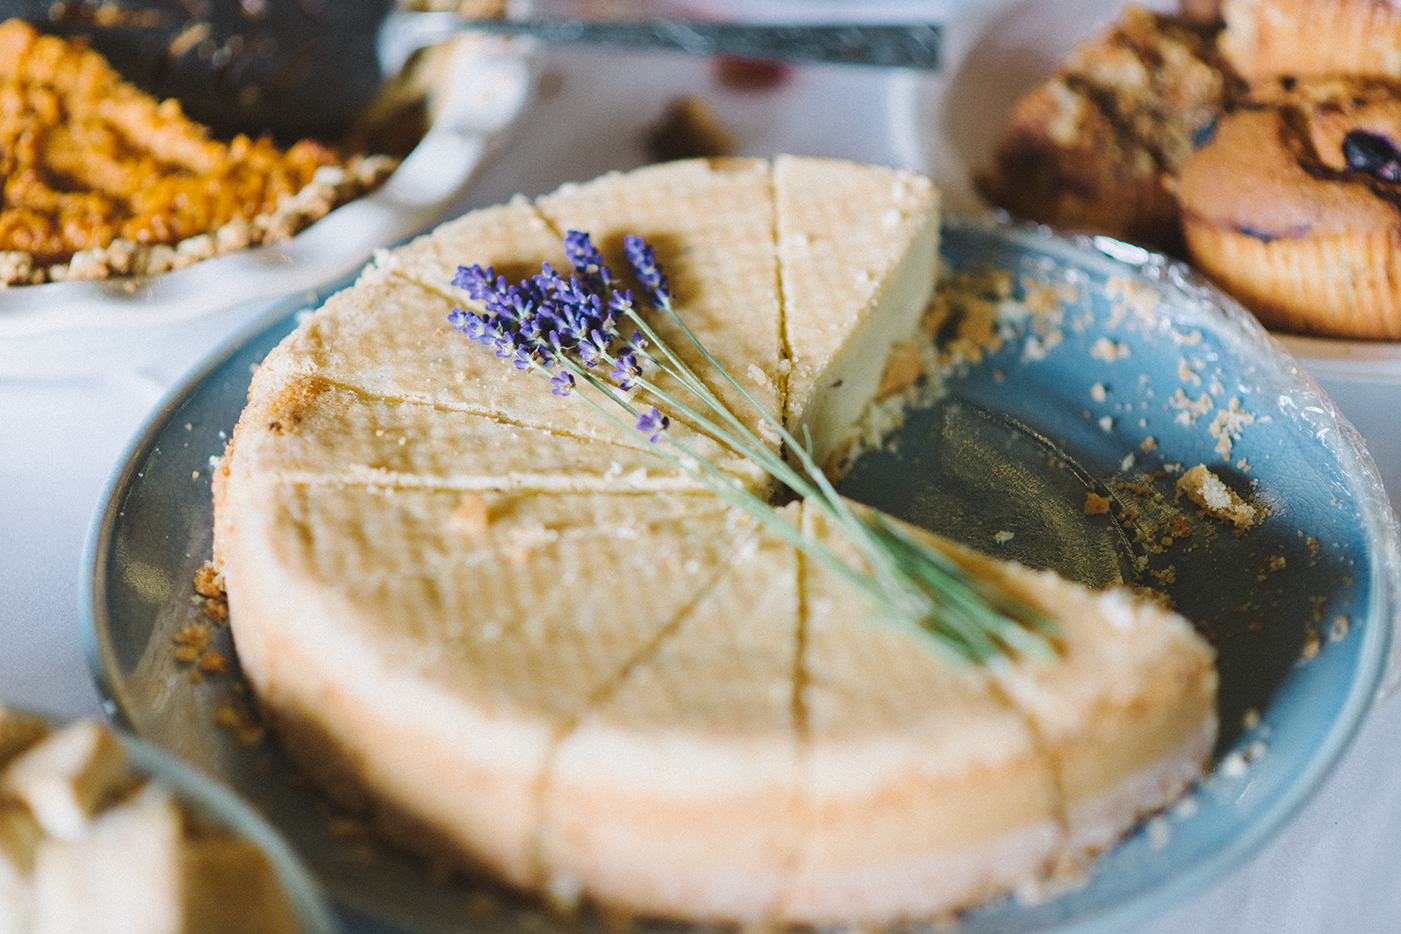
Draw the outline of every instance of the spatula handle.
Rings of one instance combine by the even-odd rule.
[[[699,55],[725,54],[799,62],[820,62],[934,69],[939,65],[940,29],[936,24],[778,24],[713,22],[667,19],[631,20],[582,20],[553,18],[464,21],[452,13],[392,13],[381,32],[381,63],[387,72],[401,66],[409,51],[465,29],[501,34],[532,36],[551,43],[580,43],[640,49],[669,49]]]

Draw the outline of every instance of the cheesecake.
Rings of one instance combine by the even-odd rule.
[[[448,313],[476,303],[452,282],[458,267],[478,264],[512,280],[566,264],[560,237],[585,230],[615,271],[624,270],[622,236],[644,235],[668,273],[678,315],[736,382],[700,366],[699,351],[658,316],[656,326],[747,426],[781,453],[770,419],[810,441],[818,458],[850,449],[892,354],[916,339],[938,272],[938,192],[911,172],[784,155],[766,160],[692,160],[651,166],[470,213],[379,258],[268,354],[214,480],[215,548],[242,670],[286,749],[332,796],[439,863],[481,872],[559,904],[688,921],[794,924],[878,924],[954,913],[1078,867],[1198,779],[1216,735],[1214,655],[1184,619],[1118,591],[1100,592],[928,538],[955,561],[1062,622],[1056,660],[951,665],[880,622],[863,597],[798,543],[822,542],[859,571],[863,560],[809,501],[778,502],[770,479],[680,411],[668,431],[711,460],[726,483],[774,501],[780,526],[757,521],[654,452],[649,436],[599,414],[586,387],[565,398],[451,329]]]

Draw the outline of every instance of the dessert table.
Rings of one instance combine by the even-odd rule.
[[[78,603],[85,535],[107,478],[149,413],[207,355],[269,311],[277,302],[259,299],[211,314],[192,306],[189,317],[152,326],[56,326],[46,333],[0,337],[0,700],[66,715],[103,714],[80,640]],[[905,165],[933,172],[947,186],[954,208],[974,208],[960,188],[938,143],[921,136],[922,101],[933,78],[833,66],[790,71],[720,71],[710,62],[658,55],[555,48],[541,51],[538,94],[501,149],[450,213],[505,200],[515,193],[539,194],[561,183],[647,162],[646,137],[678,94],[694,93],[711,102],[743,154],[768,155],[781,150]],[[1331,776],[1285,829],[1236,872],[1135,930],[1139,934],[1191,931],[1242,934],[1397,930],[1401,925],[1401,771],[1395,766],[1401,745],[1401,701],[1380,702]],[[1401,386],[1328,377],[1323,386],[1365,437],[1395,503],[1401,495],[1401,439],[1393,403]],[[369,932],[383,929],[363,918],[347,917],[348,930]]]

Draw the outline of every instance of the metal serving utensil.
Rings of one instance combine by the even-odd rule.
[[[397,72],[412,51],[467,30],[494,34],[531,36],[547,42],[591,44],[624,48],[673,50],[695,55],[723,54],[797,62],[853,64],[928,69],[939,67],[940,28],[933,24],[796,24],[713,22],[670,19],[624,20],[587,20],[551,18],[466,21],[452,13],[418,13],[395,11],[387,16],[379,34],[378,50],[381,64],[387,73]]]
[[[717,23],[666,19],[589,21],[568,19],[466,20],[453,13],[403,12],[390,0],[133,0],[119,4],[58,0],[0,0],[0,17],[20,16],[53,33],[86,36],[128,79],[159,97],[177,97],[188,114],[222,133],[270,131],[284,140],[309,135],[335,137],[355,112],[372,98],[385,78],[397,74],[413,51],[467,30],[534,37],[550,43],[589,43],[617,47],[673,50],[694,55],[728,54],[801,62],[832,62],[931,69],[938,65],[940,35],[938,25],[788,24]]]

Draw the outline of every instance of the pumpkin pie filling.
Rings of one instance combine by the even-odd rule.
[[[338,205],[383,180],[396,163],[387,157],[342,156],[326,145],[308,138],[282,150],[269,138],[252,139],[242,134],[226,142],[211,138],[208,130],[185,116],[177,100],[158,101],[122,79],[101,55],[78,42],[41,34],[22,19],[0,22],[0,168],[5,178],[0,209],[0,282],[9,285],[161,272],[259,243],[285,240]]]

